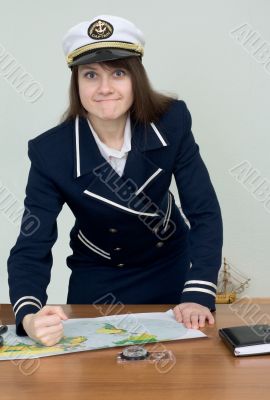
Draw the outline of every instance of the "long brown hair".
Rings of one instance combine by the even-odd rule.
[[[145,124],[152,122],[156,122],[162,114],[166,112],[171,103],[176,97],[165,95],[154,90],[151,85],[143,65],[139,57],[130,57],[101,63],[106,67],[123,68],[130,72],[131,76],[134,97],[134,101],[130,111],[131,118],[135,121]],[[78,79],[78,66],[73,66],[72,71],[69,92],[69,106],[62,116],[60,121],[63,122],[75,118],[77,115],[85,117],[87,116],[87,112],[81,103],[79,94]]]

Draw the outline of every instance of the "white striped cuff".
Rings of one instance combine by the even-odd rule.
[[[216,297],[216,292],[217,288],[216,284],[213,283],[209,281],[199,280],[190,280],[185,283],[185,286],[183,290],[183,294],[185,292],[194,292],[192,291],[206,293]]]
[[[24,296],[17,300],[13,307],[13,310],[16,318],[16,316],[19,310],[23,307],[27,305],[31,305],[35,306],[39,309],[43,308],[42,307],[42,304],[40,300],[37,298],[33,296]]]

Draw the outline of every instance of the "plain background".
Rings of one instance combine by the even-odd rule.
[[[224,226],[224,240],[223,255],[252,280],[246,293],[253,296],[269,296],[270,266],[269,258],[270,214],[262,203],[252,195],[252,190],[245,187],[231,175],[230,169],[246,160],[264,178],[270,181],[269,145],[270,124],[269,111],[270,74],[229,32],[246,23],[259,34],[265,42],[270,43],[270,2],[266,0],[192,0],[144,1],[128,2],[124,0],[93,2],[78,0],[74,2],[48,0],[44,2],[28,0],[21,2],[1,2],[0,27],[0,43],[32,77],[44,87],[44,94],[34,103],[27,102],[0,74],[0,132],[1,136],[0,157],[0,175],[1,189],[5,188],[22,205],[30,163],[27,156],[27,144],[28,140],[58,124],[67,102],[70,72],[66,65],[62,49],[62,37],[71,26],[101,14],[117,15],[131,20],[145,33],[146,41],[144,64],[154,88],[167,93],[174,93],[186,102],[193,119],[192,129],[221,204]],[[59,237],[53,249],[54,262],[51,283],[48,289],[48,303],[65,303],[70,272],[65,263],[66,258],[70,253],[68,236],[75,218],[65,206],[58,219]],[[19,232],[19,226],[9,220],[2,205],[0,212],[1,237],[0,244],[0,303],[9,303],[6,263],[11,248],[14,244]],[[171,189],[176,193],[174,184]]]

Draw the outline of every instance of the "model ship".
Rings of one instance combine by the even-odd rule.
[[[216,303],[221,304],[225,304],[232,303],[236,300],[238,295],[241,293],[248,287],[250,279],[245,276],[233,266],[228,262],[224,256],[224,261],[219,274],[217,288]]]

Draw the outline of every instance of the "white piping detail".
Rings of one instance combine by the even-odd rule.
[[[186,288],[182,291],[185,292],[194,291],[206,293],[211,295],[215,297],[216,297],[216,293],[212,291],[207,289],[194,287],[189,287],[191,288]]]
[[[88,239],[85,236],[81,231],[80,229],[79,232],[78,237],[80,237],[81,235],[82,239],[83,239],[91,246],[97,250],[103,253],[104,254],[109,256],[111,254],[103,250],[94,244]]]
[[[36,303],[28,301],[24,302],[19,306],[14,314],[15,314],[15,318],[18,312],[23,306],[28,305],[33,305],[37,307],[39,309],[41,309],[41,307],[39,307]]]
[[[167,144],[158,130],[154,123],[150,123],[151,126],[155,132],[161,142],[164,147],[168,145]]]
[[[170,218],[171,214],[172,204],[172,197],[171,193],[169,193],[168,206],[166,213],[163,226],[164,226],[164,227],[163,231],[166,232]],[[164,225],[165,224],[165,227]]]
[[[79,142],[79,117],[77,114],[75,122],[75,129],[76,147],[76,166],[77,176],[78,178],[81,174],[80,167],[80,159]]]
[[[136,211],[118,204],[103,197],[91,192],[87,190],[85,190],[84,193],[86,193],[88,195],[103,201],[114,206],[127,211],[131,213],[139,215],[152,216],[158,216],[158,214],[154,213],[145,213]]]
[[[168,203],[165,215],[163,226],[164,226],[167,218],[169,207],[170,194],[168,191]]]
[[[13,309],[14,311],[16,307],[21,300],[27,300],[25,299],[35,300],[40,306],[42,309],[42,304],[39,299],[33,296],[24,296],[20,298],[16,301],[16,302],[13,307]]]
[[[162,170],[160,167],[153,175],[149,177],[145,183],[135,192],[135,195],[137,195],[147,186],[149,182],[157,176]]]
[[[190,280],[186,282],[185,285],[192,284],[200,284],[210,286],[216,289],[217,289],[217,285],[216,285],[213,283],[209,281],[199,280]]]
[[[112,258],[99,251],[86,242],[78,233],[78,238],[80,239],[82,243],[90,249],[98,254],[103,257],[109,259],[110,259]]]

